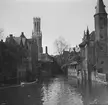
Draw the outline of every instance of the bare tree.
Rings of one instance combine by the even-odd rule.
[[[69,49],[69,45],[63,37],[59,37],[59,38],[55,40],[54,44],[56,49],[56,52],[60,55],[62,55],[64,53],[62,52]]]
[[[69,52],[69,47],[70,49],[69,45],[63,37],[59,37],[59,38],[55,40],[54,44],[56,51],[56,52],[58,55],[56,59],[59,65],[62,66],[65,62],[66,61],[66,57],[64,57],[63,52],[68,50]]]

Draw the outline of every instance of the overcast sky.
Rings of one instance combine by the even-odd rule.
[[[52,54],[55,52],[54,45],[54,41],[60,36],[64,37],[71,45],[71,46],[75,46],[79,44],[81,42],[83,35],[85,29],[86,31],[87,26],[89,27],[90,31],[90,32],[94,30],[94,17],[93,17],[95,13],[96,0],[0,0],[0,28],[3,28],[4,30],[5,36],[7,36],[11,33],[15,35],[13,36],[19,36],[21,32],[24,32],[26,37],[29,38],[32,36],[33,24],[33,17],[40,17],[41,19],[41,28],[43,39],[43,46],[45,51],[45,46],[48,46],[48,51],[51,55]],[[108,10],[108,0],[104,0],[104,2],[106,6],[106,10]]]

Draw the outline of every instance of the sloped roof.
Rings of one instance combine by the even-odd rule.
[[[20,45],[21,39],[20,37],[13,37],[13,39],[18,43],[16,44]]]
[[[7,37],[6,39],[6,43],[14,44],[18,44],[14,39],[14,37]]]
[[[90,35],[90,41],[94,41],[95,39],[95,31],[92,31]],[[82,38],[84,39],[79,45],[79,47],[84,47],[87,43],[87,39],[85,38],[86,39]],[[86,36],[87,35],[83,36],[86,37]]]
[[[25,45],[26,41],[26,38],[24,37],[13,37],[13,38],[17,43],[19,46],[21,44],[21,40],[23,45]]]
[[[48,61],[52,62],[53,60],[51,56],[45,53],[44,53],[42,54],[41,55],[41,60],[44,61]]]
[[[20,37],[25,38],[26,38],[24,34],[24,32],[22,32]]]
[[[105,6],[103,2],[103,0],[97,0],[96,13],[96,14],[101,13],[106,13]]]
[[[84,40],[83,42],[79,44],[79,47],[84,47],[86,45],[86,41]]]
[[[16,37],[12,35],[9,35],[11,36],[6,38],[6,42],[14,44],[19,44],[17,45],[23,44],[25,47],[26,41],[27,39],[24,37]]]
[[[24,46],[25,45],[26,39],[27,38],[22,38],[22,42]]]
[[[95,38],[95,31],[92,31],[90,35],[90,40],[93,40],[94,42]]]

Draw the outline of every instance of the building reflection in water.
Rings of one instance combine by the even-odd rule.
[[[58,80],[57,82],[57,78],[52,81],[48,83],[43,83],[42,92],[41,94],[43,95],[42,102],[43,100],[43,105],[56,105],[57,101],[59,97],[58,98],[58,94],[60,91],[60,84]]]
[[[73,105],[83,105],[82,99],[82,95],[81,97],[80,93],[76,92],[76,89],[70,85],[65,81],[64,81],[61,79],[57,78],[53,80],[51,84],[51,81],[50,84],[45,84],[47,83],[43,84],[42,92],[43,98],[42,97],[43,105],[72,105],[73,102]]]
[[[89,104],[96,105],[108,105],[108,86],[98,83],[93,82],[91,83],[90,83],[75,79],[76,78],[71,78],[57,77],[59,78],[55,78],[46,80],[44,78],[44,81],[39,83],[34,83],[29,85],[27,84],[23,86],[25,87],[20,87],[20,86],[13,88],[7,88],[0,91],[0,104],[6,101],[7,101],[8,105],[91,105]]]
[[[57,78],[52,80],[48,83],[43,83],[42,91],[43,99],[42,97],[43,105],[83,105],[98,104],[96,105],[101,104],[108,104],[108,87],[104,85],[98,83],[92,82],[87,82],[79,80],[76,79],[76,80],[72,78],[69,82],[68,78],[69,79],[68,77],[67,81],[65,78],[60,79],[62,78]]]
[[[108,101],[108,87],[106,85],[95,82],[88,82],[86,83],[83,81],[78,80],[77,83],[77,87],[78,85],[77,90],[78,91],[80,92],[82,96],[82,100],[84,105],[87,105],[94,104],[92,105],[97,104],[98,105],[98,104],[102,105],[105,104],[107,105],[108,103],[107,99]]]

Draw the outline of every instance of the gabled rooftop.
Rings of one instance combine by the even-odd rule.
[[[22,33],[21,31],[21,33],[20,37],[25,38],[26,38],[23,31]]]
[[[97,0],[97,6],[95,7],[96,9],[96,14],[102,13],[106,13],[105,6],[103,2],[103,0]]]

